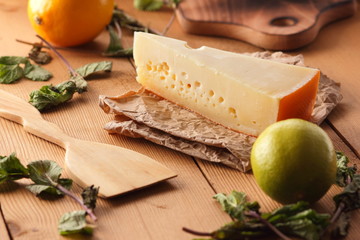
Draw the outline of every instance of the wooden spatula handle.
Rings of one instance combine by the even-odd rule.
[[[81,140],[67,136],[59,127],[43,119],[40,113],[32,106],[24,100],[4,91],[0,90],[0,116],[23,125],[26,131],[59,145],[65,148],[66,152],[65,157],[65,164],[67,172],[71,178],[83,187],[92,185],[100,187],[99,194],[104,197],[110,197],[144,187],[176,176],[175,173],[156,161],[140,153],[113,145]]]
[[[31,105],[24,100],[6,92],[0,89],[0,116],[23,125],[24,129],[28,132],[58,145],[65,148],[68,143],[72,138],[66,135],[58,126],[43,119],[40,113]]]

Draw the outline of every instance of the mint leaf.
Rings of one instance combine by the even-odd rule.
[[[22,68],[18,65],[20,64],[24,64],[28,62],[29,61],[26,57],[6,56],[2,56],[4,57],[0,57],[0,83],[5,83],[7,84],[12,83],[21,78],[22,78],[24,73]]]
[[[61,173],[62,169],[56,162],[47,160],[38,160],[40,161],[35,161],[28,164],[29,173],[31,180],[36,184],[28,185],[26,188],[33,193],[37,195],[44,193],[49,193],[47,194],[62,196],[63,192],[58,189],[58,185],[62,186],[68,190],[72,187],[72,180],[68,179],[60,178]]]
[[[335,201],[337,209],[342,203],[344,206],[342,210],[345,212],[351,211],[360,208],[360,176],[359,174],[355,174],[351,183],[350,183],[344,188],[343,192],[334,196],[333,200]]]
[[[25,77],[31,80],[38,81],[46,81],[52,77],[52,74],[48,71],[40,67],[41,66],[31,64],[28,58],[24,57],[12,56],[4,56],[0,58],[0,83],[4,83],[7,84],[12,83],[20,78]],[[19,65],[24,63],[24,69]]]
[[[331,236],[336,239],[341,238],[343,238],[347,236],[349,227],[350,227],[350,212],[342,212],[339,217],[335,223],[331,232]]]
[[[37,90],[30,92],[30,98],[29,103],[31,104],[41,112],[52,108],[62,104],[72,99],[73,95],[77,92],[78,93],[82,93],[87,91],[87,81],[83,78],[100,71],[104,71],[106,72],[111,71],[112,67],[112,62],[106,61],[101,61],[103,62],[98,62],[87,64],[81,67],[76,70],[77,73],[70,77],[70,80],[61,83],[55,86],[51,85],[46,85]]]
[[[128,48],[124,49],[120,49],[116,51],[110,52],[104,52],[103,55],[109,57],[132,57],[133,55],[133,48]]]
[[[326,228],[329,224],[330,214],[321,214],[309,208],[309,203],[301,201],[293,204],[286,205],[280,208],[269,214],[264,214],[261,216],[272,224],[278,229],[285,234],[298,237],[309,240],[315,240],[320,239],[322,233]]]
[[[72,186],[73,180],[71,179],[65,178],[61,178],[58,180],[58,184],[59,184],[64,187],[68,190],[70,190]]]
[[[29,79],[35,81],[46,81],[50,79],[53,75],[50,72],[38,65],[33,65],[29,62],[27,62],[25,66],[24,72],[24,76]]]
[[[118,51],[122,51],[124,49],[122,45],[121,40],[119,36],[113,26],[109,25],[108,25],[107,29],[109,33],[110,41],[108,46],[103,55],[108,56],[116,54]]]
[[[165,3],[161,0],[134,0],[134,7],[138,9],[139,10],[148,11],[152,11],[159,10],[164,4]]]
[[[26,190],[27,188],[28,190],[36,195],[47,194],[61,196],[65,195],[64,194],[64,193],[54,186],[45,185],[37,184],[33,184],[26,186]],[[58,184],[62,185],[64,187],[68,190],[70,190],[72,186],[72,179],[60,178],[58,180]]]
[[[110,26],[115,25],[115,22],[119,24],[122,28],[126,28],[133,31],[140,31],[145,32],[156,33],[150,29],[146,27],[138,21],[133,17],[125,13],[123,10],[116,7],[115,7],[113,11],[112,19],[110,24],[108,25]]]
[[[29,172],[30,177],[33,182],[37,184],[51,186],[52,186],[59,181],[58,180],[61,174],[62,169],[56,162],[48,160],[41,160],[37,161],[34,161],[27,165]]]
[[[96,62],[87,64],[77,69],[76,68],[76,72],[85,78],[94,73],[100,72],[101,71],[110,72],[112,69],[112,62],[110,61],[99,61],[101,62]]]
[[[163,1],[157,1],[155,0],[153,1],[147,5],[142,9],[140,10],[149,11],[155,11],[160,9],[164,5]]]
[[[304,201],[299,201],[298,203],[285,205],[277,209],[270,213],[266,213],[262,215],[265,218],[271,222],[275,222],[279,220],[284,220],[284,219],[297,214],[304,211],[309,209],[309,203]]]
[[[0,83],[9,84],[14,82],[19,79],[23,76],[23,69],[18,65],[10,65],[0,64]]]
[[[182,0],[140,0],[134,0],[134,7],[138,9],[138,10],[147,11],[155,11],[161,9],[164,5],[166,6],[174,9],[178,7],[178,6]]]
[[[74,93],[77,92],[80,94],[87,91],[87,88],[88,84],[86,80],[80,75],[75,75],[77,76],[72,76],[70,79],[70,81],[74,82],[76,87],[76,89]],[[61,90],[62,92],[62,89]]]
[[[46,193],[52,195],[62,196],[63,194],[63,193],[54,187],[52,186],[36,184],[32,184],[27,186],[26,185],[26,189],[33,193],[34,194],[38,196],[38,195]]]
[[[29,60],[25,57],[13,56],[2,56],[4,57],[0,57],[0,64],[7,65],[15,65],[24,64]]]
[[[8,175],[7,171],[1,168],[0,169],[0,184],[8,180]]]
[[[64,103],[72,99],[74,93],[76,92],[83,91],[83,89],[79,89],[74,81],[68,81],[59,84],[55,86],[51,85],[46,85],[42,87],[38,90],[36,90],[30,93],[30,98],[29,102],[36,108],[41,112],[47,110]]]
[[[35,63],[45,65],[43,64],[48,64],[52,59],[52,58],[48,52],[42,51],[41,52],[42,46],[42,44],[34,44],[32,49],[30,51],[28,55],[30,59],[32,59]]]
[[[225,194],[219,193],[221,194],[216,194],[213,198],[217,200],[220,204],[225,212],[229,214],[232,218],[234,218],[238,220],[243,220],[245,217],[245,211],[250,211],[248,210],[256,211],[256,213],[259,209],[259,204],[256,202],[248,202],[246,199],[246,194],[242,192],[232,191],[227,197]]]
[[[124,48],[121,41],[121,29],[126,28],[132,31],[137,31],[148,32],[158,34],[158,33],[145,26],[138,21],[134,18],[127,14],[122,10],[116,7],[115,7],[113,11],[112,19],[110,23],[107,27],[109,34],[109,38],[110,40],[107,49],[101,54],[108,57],[133,57],[133,48]]]
[[[110,38],[110,41],[108,47],[103,54],[104,56],[113,57],[132,57],[133,55],[133,49],[131,48],[124,49],[122,45],[121,40],[115,29],[110,25],[108,25],[108,29]]]
[[[349,161],[348,157],[341,152],[337,151],[336,153],[337,159],[337,169],[336,180],[336,184],[341,187],[345,187],[353,178],[355,173],[356,173],[357,169],[356,165],[354,165],[350,167],[347,166],[349,162]]]
[[[173,8],[179,7],[178,6],[182,0],[170,0],[168,3],[169,6]]]
[[[27,169],[22,165],[18,158],[17,158],[15,153],[13,153],[8,156],[0,156],[0,183],[1,183],[7,180],[17,180],[21,178],[28,177],[29,173]]]
[[[91,235],[93,232],[93,227],[86,222],[86,212],[84,211],[74,211],[72,212],[66,213],[60,218],[58,226],[58,230],[61,235],[82,234],[86,234]]]
[[[208,239],[211,240],[240,240],[261,239],[261,237],[272,237],[274,236],[270,230],[266,228],[263,224],[256,223],[248,224],[246,222],[240,221],[234,221],[227,224],[226,224],[217,230],[208,234],[211,238]],[[201,233],[201,235],[206,235],[203,233]],[[196,234],[196,232],[192,233]]]
[[[341,152],[336,152],[337,156],[337,174],[336,183],[340,186],[346,186],[341,193],[334,196],[333,199],[335,203],[336,207],[336,211],[332,217],[332,221],[333,225],[331,231],[332,236],[337,238],[346,236],[350,225],[350,212],[359,208],[360,208],[360,175],[355,173],[357,170],[356,165],[349,167],[346,165],[349,163],[349,159]]]
[[[85,188],[82,193],[81,195],[83,200],[84,205],[91,209],[95,209],[96,205],[97,197],[98,197],[99,187],[95,188],[92,184],[91,186]]]

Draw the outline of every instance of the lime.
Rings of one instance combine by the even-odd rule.
[[[254,144],[251,153],[251,164],[256,181],[262,190],[273,199],[280,203],[284,204],[293,203],[302,200],[310,202],[314,202],[320,199],[328,190],[335,181],[337,167],[336,164],[336,154],[332,142],[324,130],[315,124],[299,119],[287,119],[289,120],[280,121],[271,125],[262,132]]]

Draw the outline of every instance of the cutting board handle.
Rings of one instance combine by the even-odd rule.
[[[177,18],[180,24],[185,31],[189,33],[206,35],[223,36],[231,38],[238,39],[269,50],[293,50],[304,46],[314,41],[321,28],[334,21],[353,15],[357,10],[356,0],[272,0],[270,1],[262,0],[184,0],[180,4],[176,12]]]
[[[0,116],[20,124],[24,127],[25,131],[31,133],[48,141],[57,144],[65,149],[71,137],[66,135],[58,126],[54,124],[43,119],[39,111],[38,111],[31,105],[22,99],[6,92],[0,89]]]

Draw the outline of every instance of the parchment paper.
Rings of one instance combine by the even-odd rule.
[[[182,108],[177,105],[150,93],[142,89],[137,92],[129,92],[119,96],[100,96],[100,106],[106,113],[115,114],[114,120],[106,124],[104,128],[110,133],[119,134],[135,138],[144,138],[150,141],[201,159],[221,163],[244,172],[251,170],[250,161],[250,150],[256,138],[230,130],[207,119],[198,114]],[[341,100],[340,85],[323,74],[321,75],[317,97],[311,121],[317,124],[321,123]],[[244,54],[294,65],[304,66],[304,60],[302,55],[292,56],[279,52],[258,52]]]

